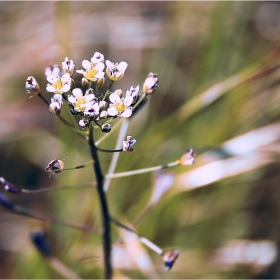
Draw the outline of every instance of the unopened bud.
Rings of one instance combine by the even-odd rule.
[[[31,97],[38,95],[40,91],[40,88],[38,83],[34,77],[33,76],[29,76],[26,81],[26,89],[28,93],[30,96]]]
[[[123,151],[126,152],[132,152],[134,149],[134,144],[136,143],[136,139],[133,139],[132,136],[127,136],[127,141],[123,141]]]
[[[54,114],[59,115],[61,113],[61,109],[63,105],[62,97],[63,96],[59,94],[55,94],[53,97],[52,99],[51,97],[51,102],[49,106],[49,111],[53,113]]]
[[[169,250],[171,251],[166,251],[162,253],[163,260],[165,264],[166,269],[169,270],[171,269],[174,263],[178,257],[179,255],[179,251],[177,250]]]
[[[149,95],[153,94],[158,85],[159,80],[158,82],[157,74],[155,73],[150,72],[147,77],[145,81],[144,80],[143,88],[143,92]]]
[[[73,75],[75,71],[75,65],[72,59],[68,59],[68,57],[65,57],[65,59],[62,63],[62,69],[64,73],[69,73],[71,77],[72,75],[73,77]]]
[[[105,85],[105,78],[103,77],[98,79],[97,80],[97,85],[99,88],[103,88]]]
[[[105,101],[100,101],[99,103],[99,107],[100,109],[104,109],[107,108],[107,102]]]
[[[82,78],[81,83],[83,88],[89,88],[90,87],[90,83],[88,79],[84,78]]]
[[[101,118],[99,119],[104,119],[108,117],[108,112],[107,111],[103,111],[101,112],[99,117]]]
[[[193,165],[195,161],[195,157],[196,155],[193,150],[194,149],[191,149],[187,150],[187,152],[183,154],[183,155],[180,159],[180,164],[183,165]]]
[[[50,176],[50,178],[53,173],[61,173],[63,171],[64,167],[64,162],[61,160],[59,160],[55,159],[48,163],[47,167],[44,169],[48,172],[51,173]]]
[[[53,65],[48,66],[45,70],[45,75],[46,77],[50,75],[54,75],[55,77],[62,76],[63,73],[62,72],[60,67],[58,66],[60,65],[55,64]]]
[[[101,127],[101,131],[105,133],[109,133],[111,130],[111,125],[108,123],[104,123]]]

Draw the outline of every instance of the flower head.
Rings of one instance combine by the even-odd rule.
[[[82,112],[93,103],[94,103],[95,95],[92,93],[88,93],[92,91],[87,91],[85,95],[83,95],[82,89],[76,88],[72,90],[72,95],[68,95],[68,102],[73,105],[75,111],[78,112]]]
[[[50,173],[50,178],[53,173],[61,173],[63,171],[64,167],[64,162],[62,160],[58,160],[56,159],[51,161],[50,161],[45,169],[46,171]]]
[[[125,141],[123,141],[123,151],[126,152],[132,152],[134,149],[134,144],[136,143],[136,139],[133,139],[132,136],[127,136],[127,140]]]
[[[121,98],[118,93],[120,92],[121,94],[121,90],[117,90],[109,96],[109,98],[112,103],[111,105],[110,103],[110,107],[108,110],[108,114],[111,116],[117,116],[117,115],[121,117],[130,117],[132,114],[132,108],[130,107],[133,101],[133,98],[130,96],[126,96],[125,98]]]
[[[147,77],[145,81],[144,80],[143,88],[143,92],[149,95],[153,94],[158,85],[158,81],[157,74],[155,73],[150,72]]]
[[[126,91],[126,96],[131,96],[133,99],[132,105],[134,105],[138,101],[140,96],[139,95],[139,85],[136,87],[131,86],[129,90]]]
[[[127,63],[122,61],[123,62],[117,63],[112,63],[111,61],[107,60],[106,59],[106,63],[105,61],[107,67],[106,70],[106,74],[109,79],[113,81],[117,81],[121,79],[123,76],[126,69],[128,65]]]
[[[49,111],[53,113],[54,114],[59,115],[61,113],[61,109],[63,105],[62,97],[63,96],[59,94],[55,94],[51,99],[51,102],[49,106]]]
[[[75,71],[75,65],[72,59],[68,59],[68,57],[65,57],[65,59],[62,63],[62,69],[64,73],[69,73],[71,77],[72,75],[73,77],[73,75]]]
[[[84,111],[84,116],[87,118],[91,120],[98,121],[99,119],[99,112],[100,108],[98,102],[89,102],[86,106],[85,110]]]
[[[59,94],[62,94],[69,91],[72,83],[72,80],[69,73],[65,73],[62,77],[58,76],[51,75],[47,76],[47,80],[49,83],[46,88],[47,91],[52,92]]]
[[[104,77],[104,73],[103,70],[105,66],[103,62],[99,62],[95,64],[90,62],[87,60],[83,60],[82,63],[83,68],[85,68],[85,70],[81,69],[76,71],[78,73],[83,74],[84,78],[85,78],[91,81],[95,82],[96,80]]]
[[[60,67],[58,66],[60,65],[55,64],[53,65],[48,66],[45,70],[45,75],[46,77],[50,75],[57,76],[55,77],[62,76],[63,73],[62,72]]]
[[[180,164],[183,165],[193,165],[195,161],[195,157],[196,155],[193,150],[194,149],[188,149],[183,155],[180,159]]]
[[[38,95],[40,91],[40,88],[38,83],[34,77],[33,76],[29,76],[26,81],[26,88],[28,95],[29,93],[31,98],[32,97]]]
[[[100,62],[102,62],[103,64],[104,60],[104,55],[99,52],[95,52],[92,58],[91,59],[91,63],[96,64]]]

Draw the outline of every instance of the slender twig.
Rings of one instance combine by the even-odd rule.
[[[73,167],[65,168],[63,169],[64,171],[67,170],[65,171],[70,170],[80,169],[86,167],[87,167],[93,164],[93,160],[89,161],[89,162],[82,165],[77,166]]]
[[[42,99],[44,103],[48,105],[49,107],[50,104],[41,93],[38,93],[38,97]]]
[[[177,161],[167,164],[141,169],[118,173],[110,174],[105,175],[105,178],[116,178],[130,176],[144,173],[151,172],[167,168],[175,166],[180,164],[180,160],[177,160]]]
[[[148,94],[144,93],[139,100],[133,107],[133,110],[135,110],[142,102],[146,97],[147,95]]]
[[[96,178],[98,195],[99,195],[100,204],[102,220],[103,228],[103,240],[104,262],[104,272],[105,279],[111,279],[112,275],[111,256],[111,241],[110,222],[110,218],[108,206],[106,196],[103,190],[104,176],[101,167],[96,147],[94,143],[93,127],[90,125],[89,134],[89,144],[91,152],[92,159],[94,160],[93,166]]]
[[[123,152],[123,149],[110,150],[99,148],[96,147],[97,150],[102,152],[111,153],[119,152]]]

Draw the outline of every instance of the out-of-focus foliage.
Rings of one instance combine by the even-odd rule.
[[[117,172],[172,162],[180,157],[191,146],[197,154],[197,163],[192,167],[184,166],[171,169],[175,174],[175,182],[172,188],[137,227],[138,232],[164,249],[177,248],[181,253],[171,271],[166,272],[161,258],[144,247],[122,230],[113,225],[113,240],[118,243],[113,252],[115,278],[279,278],[279,258],[272,254],[280,247],[279,220],[279,185],[280,93],[279,89],[280,73],[280,3],[274,2],[64,2],[0,2],[1,45],[0,50],[1,73],[0,78],[0,175],[17,185],[30,189],[62,185],[80,185],[94,181],[92,168],[80,169],[63,173],[50,179],[43,169],[51,159],[66,158],[65,165],[71,167],[85,163],[90,159],[88,146],[58,121],[38,98],[29,99],[25,92],[25,79],[31,75],[35,76],[43,90],[46,84],[44,69],[51,63],[60,63],[67,56],[72,58],[80,70],[82,59],[89,59],[95,51],[101,52],[112,61],[127,61],[128,67],[124,79],[118,83],[124,90],[142,83],[149,72],[157,72],[160,81],[157,91],[131,120],[128,131],[137,141],[134,152],[120,155]],[[60,278],[61,276],[51,269],[30,243],[29,234],[37,227],[43,227],[48,233],[52,250],[57,257],[85,279],[102,277],[101,237],[65,227],[14,215],[0,208],[0,278]],[[8,195],[18,205],[66,219],[100,227],[98,198],[94,187],[56,191],[42,194]],[[110,213],[127,224],[132,224],[149,200],[152,192],[153,174],[146,174],[113,180],[108,193]],[[266,262],[259,261],[260,249],[256,246],[261,240],[269,242]],[[99,146],[114,149],[117,133]],[[102,156],[102,166],[106,172],[112,155],[106,154]],[[228,259],[220,253],[230,244]],[[241,240],[247,240],[253,247],[245,248]],[[52,95],[46,92],[45,97],[50,100]],[[144,256],[144,265],[138,260]],[[121,234],[124,244],[119,243]]]

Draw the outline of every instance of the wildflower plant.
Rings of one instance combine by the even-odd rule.
[[[109,169],[109,174],[104,174],[100,164],[100,152],[116,153],[113,157],[122,152],[129,153],[135,151],[136,140],[130,134],[120,139],[120,149],[108,150],[100,148],[99,144],[105,136],[96,141],[95,136],[96,129],[101,130],[107,137],[113,129],[118,127],[118,123],[133,116],[135,111],[148,96],[154,94],[158,84],[157,74],[150,72],[143,84],[141,93],[139,85],[129,85],[127,90],[116,87],[113,91],[113,85],[124,77],[128,66],[127,62],[114,63],[105,59],[103,54],[95,52],[91,59],[82,61],[83,69],[77,70],[73,60],[67,56],[61,64],[61,68],[58,64],[46,68],[45,73],[47,82],[45,95],[41,92],[39,84],[33,76],[28,77],[26,81],[26,89],[30,97],[38,96],[48,107],[49,112],[53,114],[74,133],[84,138],[85,142],[90,148],[91,160],[83,165],[67,168],[64,159],[54,159],[49,162],[45,169],[51,175],[61,173],[65,170],[69,170],[88,167],[92,166],[95,176],[95,182],[88,186],[97,188],[103,227],[101,231],[79,224],[51,216],[36,213],[16,205],[6,197],[4,193],[0,192],[0,202],[3,207],[17,214],[61,224],[67,226],[97,234],[101,234],[103,243],[104,278],[111,279],[113,271],[111,261],[112,242],[111,237],[111,227],[112,223],[136,235],[141,242],[162,257],[167,270],[171,269],[179,254],[179,250],[163,250],[146,238],[142,236],[132,227],[127,226],[115,218],[111,212],[107,200],[106,193],[110,179],[157,171],[154,191],[151,199],[134,224],[135,227],[140,221],[168,190],[173,183],[173,173],[165,173],[161,170],[178,165],[193,165],[195,155],[192,149],[187,150],[179,159],[167,164],[118,173],[114,173],[114,167]],[[43,231],[37,230],[31,234],[32,242],[50,265],[62,275],[69,278],[79,278],[80,277],[55,258],[50,251],[46,235]],[[1,176],[0,180],[6,191],[16,194],[33,192],[31,190],[19,189]],[[62,115],[64,110],[70,111],[78,125],[79,129],[69,123]],[[41,189],[37,191],[48,191],[48,189]],[[53,187],[52,190],[63,187]]]

